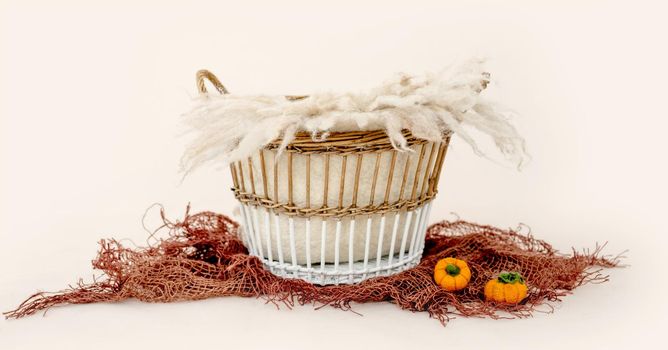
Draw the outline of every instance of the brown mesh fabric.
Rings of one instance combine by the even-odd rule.
[[[102,302],[114,302],[132,298],[148,302],[164,302],[201,299],[231,295],[263,298],[278,305],[312,304],[319,306],[331,306],[347,310],[355,303],[388,301],[397,304],[400,308],[413,311],[426,311],[444,324],[452,315],[500,317],[504,316],[527,317],[541,305],[547,306],[541,310],[551,311],[550,304],[586,282],[607,282],[607,276],[601,273],[602,268],[618,266],[619,257],[609,258],[600,255],[601,245],[592,252],[573,251],[572,255],[560,254],[545,242],[517,232],[462,221],[444,222],[432,225],[428,230],[423,259],[417,267],[392,276],[371,279],[355,285],[316,286],[303,281],[280,278],[263,269],[261,261],[249,255],[237,235],[238,225],[226,216],[207,211],[193,215],[187,214],[183,222],[172,223],[165,219],[165,225],[170,231],[169,237],[145,248],[133,249],[124,247],[116,240],[102,240],[93,267],[104,272],[103,278],[87,284],[80,281],[77,286],[55,293],[37,293],[27,299],[15,310],[5,313],[6,318],[20,318],[57,305]],[[484,301],[483,288],[485,283],[502,271],[518,271],[525,277],[529,290],[527,298],[518,305],[508,306]],[[433,282],[433,268],[437,260],[450,256],[466,260],[472,271],[472,277],[468,287],[458,292],[446,292]]]

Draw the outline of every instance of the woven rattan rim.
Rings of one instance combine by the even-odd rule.
[[[278,202],[269,198],[267,191],[267,183],[272,180],[267,178],[264,150],[269,151],[275,156],[282,143],[281,139],[274,140],[259,151],[262,172],[255,176],[261,176],[263,196],[257,192],[261,189],[256,189],[250,156],[246,165],[241,160],[231,165],[231,169],[234,185],[232,189],[237,200],[243,203],[265,208],[291,216],[306,217],[339,218],[349,216],[380,214],[414,209],[433,199],[437,193],[437,187],[443,163],[452,132],[444,133],[442,142],[438,143],[414,137],[408,130],[401,131],[407,142],[407,147],[417,146],[420,150],[413,185],[406,183],[409,166],[408,159],[404,165],[398,165],[395,161],[398,150],[391,142],[385,131],[381,130],[334,132],[328,134],[321,140],[308,132],[298,132],[293,140],[282,150],[288,158],[288,174],[287,183],[289,198],[287,203]],[[334,207],[323,206],[314,208],[308,199],[305,207],[294,205],[293,197],[292,154],[300,154],[309,157],[306,172],[306,183],[307,198],[310,198],[310,154],[325,155],[325,189],[324,202],[327,202],[327,189],[329,173],[329,156],[334,154],[344,158],[339,191],[339,205]],[[392,182],[388,180],[385,190],[384,201],[377,205],[357,206],[357,191],[360,177],[359,166],[362,156],[375,153],[377,158],[373,178],[372,193],[379,175],[379,166],[380,154],[392,151],[392,160],[388,179],[392,179],[393,172],[403,170],[403,175],[399,199],[391,204],[388,200]],[[354,197],[352,205],[343,206],[342,201],[346,159],[357,156],[357,169],[354,180]],[[199,70],[196,75],[197,86],[200,94],[207,95],[205,83],[207,79],[221,94],[228,94],[227,90],[214,74],[207,70]],[[425,170],[420,191],[418,193],[419,172],[424,163]],[[244,170],[245,166],[251,179],[250,188],[246,187],[244,180]],[[278,178],[274,175],[274,198],[278,199]],[[289,100],[299,100],[308,96],[285,96]],[[404,197],[404,189],[408,195]]]
[[[431,200],[436,196],[437,192],[436,190],[415,200],[404,200],[390,204],[384,203],[377,205],[373,205],[360,207],[354,206],[347,206],[342,208],[334,207],[306,208],[284,203],[277,203],[271,200],[260,197],[251,193],[243,192],[235,188],[233,189],[235,198],[243,203],[262,207],[279,212],[285,215],[303,217],[325,217],[338,218],[352,216],[378,214],[384,214],[408,210],[413,210]]]
[[[312,134],[305,132],[300,132],[296,134],[295,139],[283,148],[283,152],[291,152],[303,154],[345,154],[368,153],[393,150],[397,148],[391,143],[389,138],[384,130],[374,130],[372,131],[361,131],[339,132],[329,133],[325,139],[321,140],[314,138]],[[421,145],[429,142],[428,140],[417,138],[412,135],[408,130],[403,130],[402,133],[406,140],[406,146],[411,147],[417,145]],[[268,150],[274,150],[279,148],[282,140],[277,139],[263,147]],[[442,135],[444,140],[450,136],[450,133]]]

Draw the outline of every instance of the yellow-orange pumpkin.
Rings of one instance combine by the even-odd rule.
[[[522,301],[527,296],[527,287],[523,278],[518,272],[508,272],[499,274],[498,278],[488,281],[485,287],[484,292],[486,300],[509,304],[516,304]]]
[[[465,261],[449,257],[450,258],[445,258],[438,261],[434,269],[434,279],[437,284],[447,291],[456,291],[465,288],[469,283],[471,276],[471,272],[466,262]]]

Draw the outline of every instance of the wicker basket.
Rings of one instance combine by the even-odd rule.
[[[236,199],[241,203],[242,238],[251,255],[256,255],[273,274],[289,278],[300,278],[316,284],[356,283],[371,277],[393,274],[415,266],[420,260],[424,246],[424,238],[432,200],[436,194],[440,173],[450,138],[449,134],[445,135],[442,142],[435,143],[413,137],[408,131],[403,131],[412,152],[395,150],[383,130],[332,133],[323,141],[314,141],[309,133],[298,133],[293,141],[279,155],[278,151],[281,140],[275,140],[243,161],[237,161],[230,165]],[[200,93],[207,93],[204,83],[207,79],[222,93],[228,92],[209,71],[201,71],[196,75]],[[304,97],[287,97],[294,100]]]

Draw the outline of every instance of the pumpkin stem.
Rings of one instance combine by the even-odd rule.
[[[524,284],[524,279],[519,273],[515,272],[505,272],[498,275],[498,281],[505,284],[512,284],[517,283]]]
[[[460,271],[460,268],[457,266],[453,264],[448,264],[445,269],[449,276],[455,276],[459,275]]]

